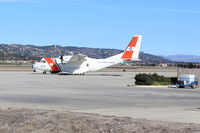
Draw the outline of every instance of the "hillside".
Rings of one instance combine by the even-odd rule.
[[[180,54],[182,55],[173,55],[163,57],[166,58],[166,59],[178,62],[200,62],[200,56],[190,55]]]
[[[110,56],[118,54],[124,51],[120,50],[114,49],[92,48],[80,47],[64,46],[66,47],[58,46],[40,46],[28,45],[10,44],[12,45],[4,44],[0,44],[0,60],[8,60],[12,59],[17,60],[21,59],[26,60],[35,59],[39,59],[45,57],[57,57],[61,55],[61,54],[66,55],[68,55],[72,53],[77,54],[81,53],[82,54],[86,55],[93,58],[106,58]],[[165,59],[162,57],[149,54],[142,52],[140,54],[140,59],[144,62],[170,62],[169,60]]]
[[[140,52],[140,57],[138,57],[142,60],[141,61],[149,63],[166,63],[173,62],[160,56],[158,56],[146,53],[142,52]]]

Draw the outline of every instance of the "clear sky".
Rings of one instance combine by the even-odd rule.
[[[133,35],[139,34],[143,35],[142,45],[141,47],[142,51],[153,54],[160,55],[189,54],[196,55],[200,55],[200,0],[0,0],[0,43],[4,43],[11,44],[15,43],[19,44],[46,45],[51,45],[55,44],[63,46],[75,46],[84,47],[107,48],[125,49]]]

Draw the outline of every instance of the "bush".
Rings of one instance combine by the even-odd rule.
[[[177,77],[171,77],[171,84],[175,85],[178,81]]]
[[[153,81],[151,77],[147,74],[140,74],[142,73],[138,74],[135,76],[135,81],[136,79],[135,84],[138,85],[152,85],[153,83]]]
[[[170,85],[171,83],[171,79],[172,78],[168,77],[161,76],[155,73],[153,74],[148,74],[142,73],[144,74],[139,73],[141,74],[137,74],[135,77],[135,84],[138,85]]]

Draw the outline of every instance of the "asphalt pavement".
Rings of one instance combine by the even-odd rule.
[[[98,113],[101,114],[106,115],[127,116],[135,118],[139,118],[152,120],[156,120],[177,122],[196,123],[200,124],[200,89],[182,89],[163,87],[142,87],[134,85],[134,75],[140,72],[91,72],[84,75],[67,75],[47,74],[45,75],[40,73],[26,72],[0,72],[0,108],[26,108],[58,110],[62,110],[78,112]],[[166,76],[176,76],[176,72],[166,72],[157,73]],[[131,85],[128,88],[127,85]]]

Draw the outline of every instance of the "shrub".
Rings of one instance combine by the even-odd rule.
[[[171,78],[167,77],[161,76],[155,73],[153,74],[147,74],[143,73],[143,74],[140,73],[136,75],[135,78],[135,84],[138,85],[170,85],[171,83]]]
[[[136,79],[135,84],[140,85],[152,85],[153,84],[153,80],[151,78],[148,74],[140,74],[142,73],[138,74],[135,76],[135,81]]]
[[[171,84],[176,84],[178,81],[177,77],[171,77]]]

